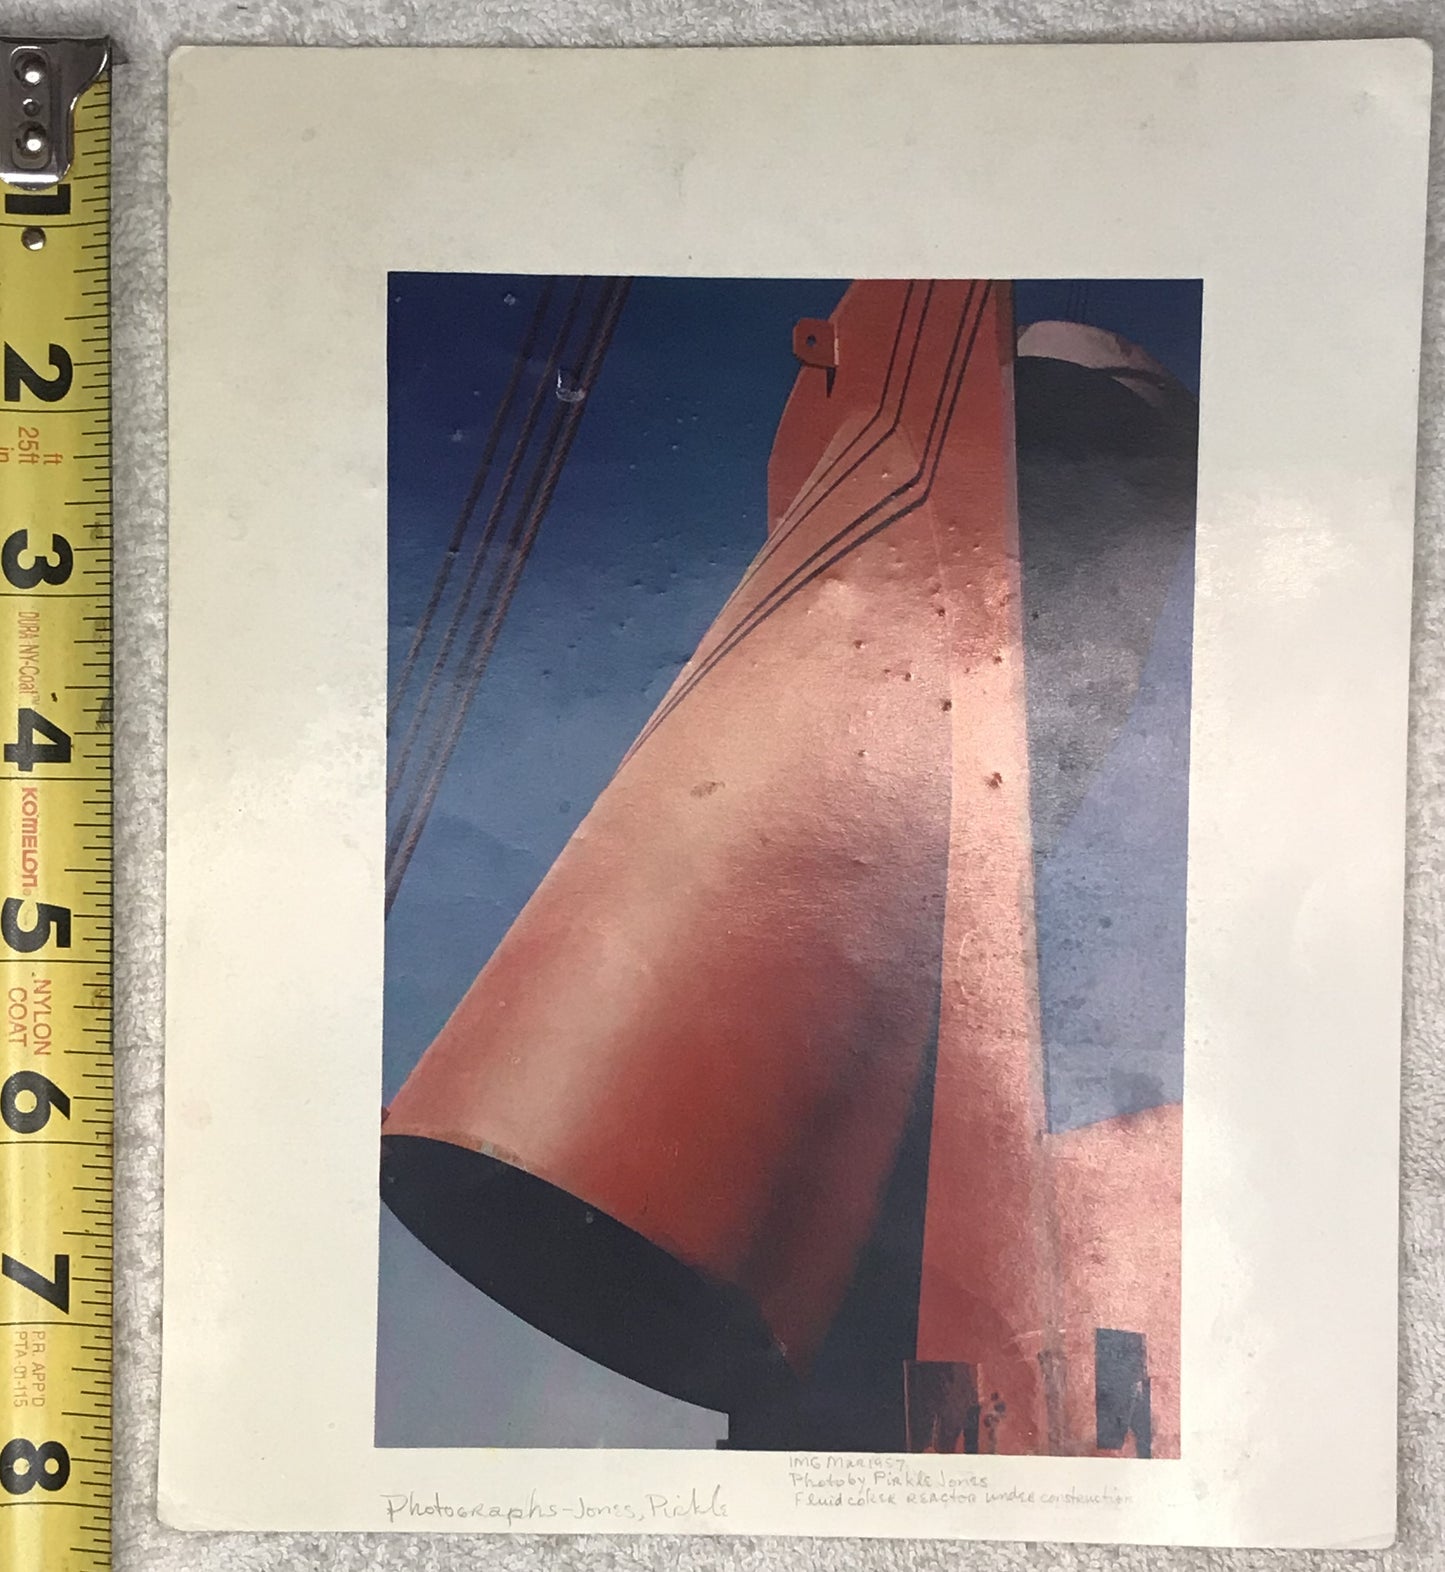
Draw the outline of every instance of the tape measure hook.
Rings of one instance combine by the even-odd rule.
[[[73,158],[75,105],[83,93],[108,68],[111,46],[107,38],[64,39],[0,38],[0,180],[13,186],[40,189],[56,185],[67,175]]]

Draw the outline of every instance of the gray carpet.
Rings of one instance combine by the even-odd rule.
[[[1445,10],[1434,0],[1392,5],[1386,0],[1094,0],[1000,0],[969,6],[938,0],[765,0],[529,0],[445,0],[395,5],[382,0],[114,0],[109,4],[58,3],[7,8],[7,31],[111,31],[127,61],[116,87],[117,729],[119,882],[118,1005],[117,1566],[179,1572],[282,1568],[599,1568],[971,1568],[1382,1568],[1423,1571],[1445,1563],[1445,1154],[1438,1145],[1445,1088],[1445,789],[1445,422],[1441,319],[1445,288],[1440,225],[1445,173],[1437,115],[1424,368],[1409,819],[1410,863],[1406,972],[1400,1541],[1386,1553],[1283,1554],[946,1543],[689,1539],[183,1535],[160,1528],[154,1514],[161,1301],[160,1247],[166,538],[164,410],[164,58],[179,42],[595,44],[1200,39],[1415,35],[1445,45]],[[1351,1422],[1347,1392],[1338,1415],[1341,1444],[1348,1445]],[[256,126],[257,155],[264,155],[266,127]]]

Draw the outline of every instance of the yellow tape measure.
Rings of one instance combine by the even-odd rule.
[[[111,622],[109,318],[109,52],[105,41],[2,40],[0,44],[0,193],[0,346],[0,742],[0,1003],[0,1352],[5,1407],[0,1417],[0,1572],[67,1572],[110,1565],[112,1337],[111,776]]]

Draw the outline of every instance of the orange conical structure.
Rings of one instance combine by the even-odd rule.
[[[984,283],[922,284],[855,285],[835,315],[838,364],[805,368],[781,425],[778,451],[811,450],[795,477],[773,472],[774,528],[759,555],[640,739],[391,1107],[386,1126],[386,1199],[423,1240],[495,1297],[589,1354],[675,1394],[728,1409],[807,1371],[869,1234],[935,1022],[951,810],[953,655],[934,489],[946,456],[966,445],[966,423],[986,419],[971,464],[1004,499],[1011,454],[999,441],[1007,292]]]

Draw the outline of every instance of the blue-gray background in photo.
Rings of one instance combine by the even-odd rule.
[[[797,318],[829,316],[846,288],[845,281],[637,279],[430,818],[387,921],[382,1101],[391,1099],[547,871],[766,537],[766,465],[778,420],[797,373],[790,333]],[[710,1447],[726,1435],[726,1419],[666,1397],[596,1366],[502,1310],[446,1267],[382,1210],[376,1435],[379,1446],[576,1445]],[[543,280],[528,276],[393,274],[389,281],[389,659],[395,672],[429,593]],[[1197,393],[1199,370],[1199,284],[1192,281],[1022,281],[1014,287],[1018,324],[1058,317],[1089,321],[1135,341]]]

